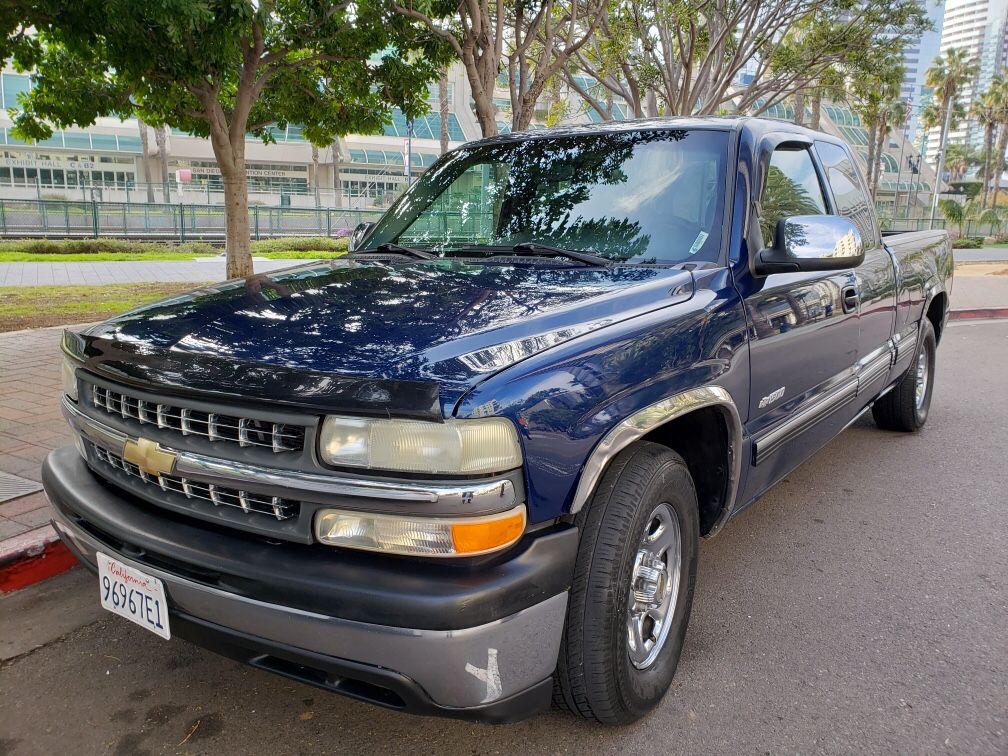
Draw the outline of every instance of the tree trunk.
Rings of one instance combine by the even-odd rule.
[[[794,92],[794,115],[793,122],[799,126],[803,125],[804,117],[804,90],[800,88]]]
[[[1008,123],[1001,123],[994,155],[994,161],[993,178],[994,182],[993,197],[991,207],[996,209],[1000,188],[1001,178],[1004,170],[1005,160],[1005,151],[1008,144]]]
[[[334,194],[334,207],[341,208],[343,199],[342,195],[341,178],[340,172],[341,152],[338,137],[333,142],[331,149],[332,155],[332,166]]]
[[[147,202],[152,204],[155,202],[151,171],[149,161],[149,136],[147,126],[142,119],[138,119],[138,127],[142,148],[142,164],[144,180],[146,186]]]
[[[868,129],[868,147],[866,171],[870,189],[871,181],[873,175],[875,162],[879,158],[875,155],[876,137],[878,129],[878,124],[874,121]]]
[[[990,185],[991,158],[993,149],[994,125],[993,121],[988,121],[984,127],[983,177],[981,209],[986,209]]]
[[[875,152],[875,167],[871,185],[871,197],[873,201],[877,199],[877,191],[880,178],[882,161],[881,157],[883,149],[887,141],[889,129],[887,122],[883,122],[878,131],[877,144]]]
[[[321,203],[320,198],[319,173],[319,150],[317,146],[313,145],[311,147],[311,156],[313,167],[313,172],[314,198],[316,208],[320,207]]]
[[[646,95],[646,110],[648,118],[655,118],[659,116],[657,94],[653,88],[648,88]]]
[[[169,205],[171,201],[167,152],[167,134],[166,127],[158,127],[154,129],[156,143],[158,147],[164,202]]]
[[[249,221],[248,190],[246,175],[244,151],[244,139],[240,145],[232,145],[233,164],[227,165],[218,158],[224,184],[226,235],[226,261],[228,278],[246,278],[254,273],[251,253],[251,234]]]
[[[810,127],[815,130],[820,130],[821,117],[822,95],[821,91],[817,89],[813,96],[811,106],[811,116]]]
[[[448,151],[449,141],[449,115],[448,78],[448,68],[442,69],[438,84],[439,113],[440,117],[440,153],[443,154]]]

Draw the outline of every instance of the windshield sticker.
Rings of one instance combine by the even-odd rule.
[[[702,231],[698,233],[698,235],[689,250],[689,254],[692,255],[696,254],[702,247],[709,235],[708,232]]]

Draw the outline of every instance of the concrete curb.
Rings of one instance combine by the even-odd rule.
[[[983,308],[971,308],[955,310],[951,310],[949,314],[949,319],[954,321],[963,320],[972,320],[993,319],[1008,318],[1008,307],[987,307]]]
[[[77,565],[77,560],[60,540],[53,528],[49,524],[3,541],[3,549],[0,553],[0,593],[7,593],[24,588],[60,574]]]

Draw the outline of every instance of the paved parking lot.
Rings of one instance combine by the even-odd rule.
[[[0,668],[0,753],[323,753],[679,753],[683,752],[922,753],[1005,754],[1008,750],[1008,511],[1006,506],[1008,430],[1008,322],[952,325],[939,351],[939,372],[930,422],[921,433],[909,436],[879,432],[868,421],[857,423],[702,547],[698,588],[684,656],[671,693],[650,718],[630,727],[608,730],[553,712],[514,726],[494,727],[405,716],[356,703],[231,663],[178,640],[169,643],[96,609],[97,586],[81,570],[0,600],[0,637],[13,657]]]

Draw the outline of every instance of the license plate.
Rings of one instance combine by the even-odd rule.
[[[166,597],[162,581],[152,576],[147,575],[108,556],[98,552],[97,556],[101,606],[106,609],[135,623],[166,639],[170,639],[170,633]]]

